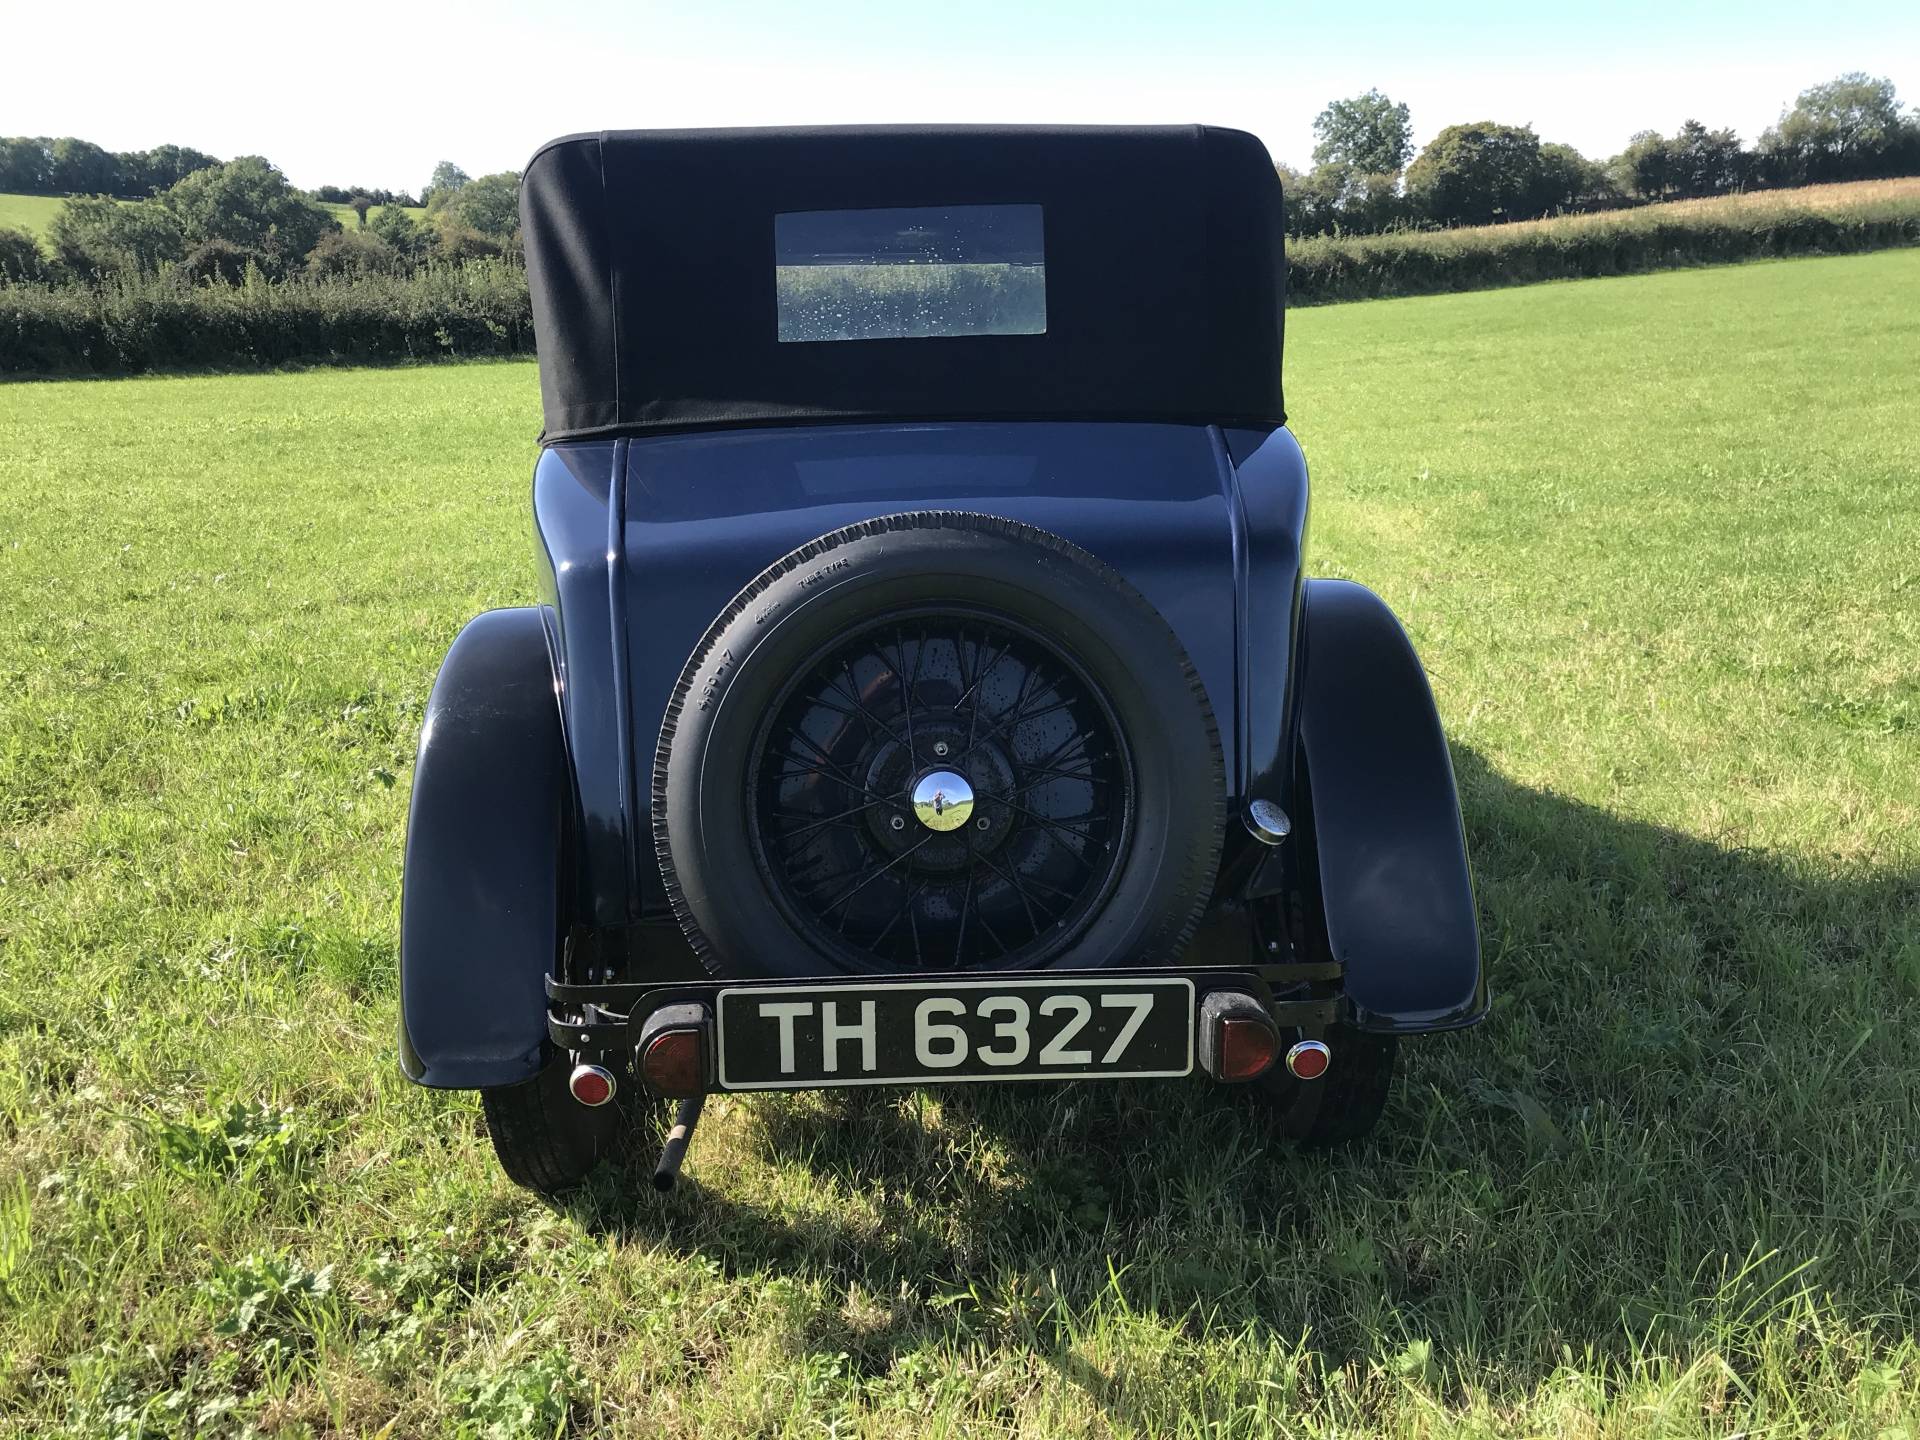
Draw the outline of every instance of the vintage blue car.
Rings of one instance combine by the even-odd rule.
[[[402,886],[400,1063],[421,1084],[479,1090],[500,1161],[515,1181],[552,1194],[581,1181],[633,1117],[616,1092],[681,1101],[655,1182],[671,1186],[704,1096],[712,1092],[1205,1075],[1269,1102],[1285,1132],[1310,1143],[1361,1136],[1381,1115],[1399,1036],[1471,1025],[1487,1005],[1461,816],[1446,743],[1421,666],[1391,612],[1361,585],[1304,577],[1308,475],[1282,408],[1283,202],[1271,159],[1250,135],[1209,128],[894,127],[601,133],[553,141],[531,159],[521,201],[546,424],[532,492],[541,603],[476,616],[448,653],[424,718]]]

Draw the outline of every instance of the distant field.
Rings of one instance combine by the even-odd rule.
[[[54,218],[65,201],[65,197],[12,194],[0,193],[0,226],[19,228],[44,238],[50,230]],[[350,207],[343,204],[323,205],[345,227],[351,229],[357,225],[357,219]],[[427,211],[418,207],[402,207],[416,219],[423,219]],[[369,213],[369,221],[384,207],[376,206]],[[123,203],[143,203],[135,200]]]
[[[55,216],[65,202],[63,197],[0,193],[0,226],[22,229],[43,238],[48,232]]]
[[[350,206],[343,204],[323,204],[323,208],[327,210],[347,229],[357,228],[358,219]],[[424,220],[427,213],[424,207],[399,207],[407,214],[417,221]],[[369,209],[368,216],[369,223],[388,207],[375,205]]]
[[[1081,1086],[1035,1099],[971,1091],[716,1100],[677,1193],[647,1189],[649,1153],[557,1213],[509,1187],[494,1168],[474,1101],[413,1090],[394,1070],[396,894],[411,761],[434,668],[467,616],[535,598],[526,509],[539,395],[531,362],[0,386],[0,1433],[361,1435],[1239,1437],[1914,1437],[1920,1416],[1920,549],[1920,306],[1920,250],[1314,309],[1289,320],[1288,398],[1316,480],[1310,570],[1374,584],[1404,618],[1432,675],[1463,790],[1496,1009],[1480,1030],[1414,1045],[1380,1137],[1336,1158],[1295,1155],[1231,1095],[1196,1085]]]
[[[1621,211],[1598,212],[1594,218],[1629,215],[1654,219],[1666,216],[1708,216],[1780,208],[1807,208],[1827,212],[1895,202],[1920,207],[1920,176],[1746,192],[1734,195],[1662,203]],[[1518,222],[1505,226],[1467,227],[1453,233],[1470,234],[1482,231],[1507,232],[1552,227],[1583,217],[1557,217],[1545,220]]]

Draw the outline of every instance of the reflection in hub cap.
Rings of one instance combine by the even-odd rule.
[[[922,824],[932,830],[942,832],[955,830],[968,821],[974,810],[974,792],[966,778],[952,771],[938,770],[929,773],[919,780],[912,791],[912,803],[915,815]]]

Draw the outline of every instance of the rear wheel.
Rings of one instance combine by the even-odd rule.
[[[823,536],[768,568],[718,619],[684,671],[662,727],[654,781],[656,845],[669,892],[692,946],[715,973],[784,975],[1021,970],[1173,961],[1209,898],[1224,828],[1221,750],[1205,691],[1169,627],[1124,578],[1052,534],[992,516],[934,512],[884,517]]]
[[[516,1184],[545,1195],[558,1195],[577,1187],[614,1148],[619,1128],[618,1101],[591,1108],[576,1101],[568,1091],[569,1061],[558,1055],[536,1077],[520,1084],[483,1091],[481,1098],[487,1129],[502,1168]]]

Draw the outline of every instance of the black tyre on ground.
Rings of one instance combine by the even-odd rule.
[[[576,1188],[615,1147],[620,1129],[618,1102],[590,1108],[576,1101],[566,1087],[571,1066],[564,1057],[556,1057],[538,1076],[520,1084],[481,1092],[486,1127],[502,1168],[516,1184],[550,1197]]]
[[[1217,729],[1200,680],[1168,625],[1117,572],[1055,535],[996,516],[926,511],[865,521],[814,540],[765,570],[718,618],[683,672],[662,725],[653,782],[656,849],[672,903],[693,947],[714,973],[775,975],[1012,969],[1170,962],[1177,958],[1210,896],[1224,830],[1223,772]]]

